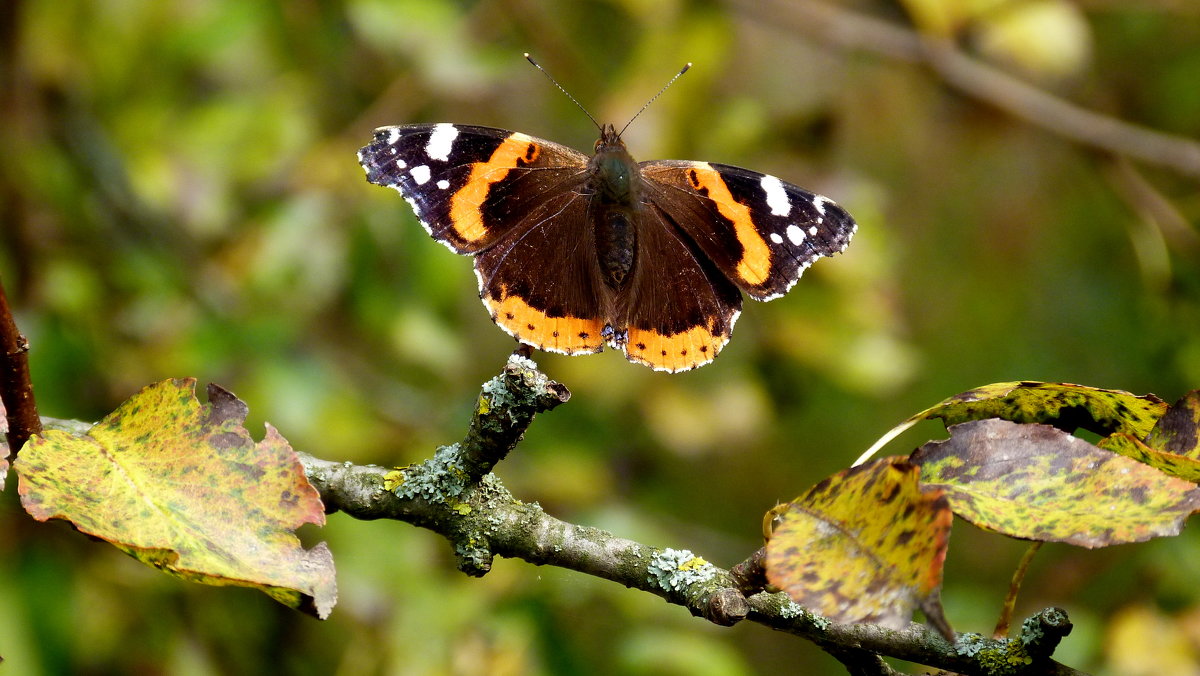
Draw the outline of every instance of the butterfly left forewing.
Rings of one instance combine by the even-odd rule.
[[[652,161],[640,165],[649,187],[648,198],[678,225],[731,281],[756,300],[771,300],[787,292],[807,268],[820,257],[833,255],[845,249],[856,229],[856,224],[847,212],[829,199],[768,175],[723,164],[683,161]]]

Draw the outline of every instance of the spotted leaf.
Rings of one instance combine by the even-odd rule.
[[[995,419],[951,425],[949,440],[927,443],[911,455],[910,461],[920,466],[921,484],[944,490],[953,512],[978,526],[1011,536],[1030,540],[1064,542],[1090,548],[1147,540],[1153,537],[1178,534],[1188,516],[1200,508],[1200,488],[1190,482],[1175,478],[1147,465],[1108,451],[1048,425],[1021,424]]]
[[[786,510],[775,509],[767,515],[774,523],[766,548],[766,571],[769,582],[787,593],[795,602],[840,622],[866,622],[897,629],[908,625],[914,609],[920,607],[927,617],[944,635],[952,635],[941,609],[939,593],[952,516],[941,490],[923,489],[918,482],[918,468],[900,458],[886,458],[830,476],[788,505]]]
[[[106,541],[147,564],[186,579],[208,584],[256,587],[283,603],[326,617],[337,598],[332,557],[324,543],[305,551],[292,531],[304,523],[324,524],[323,505],[286,440],[269,424],[264,440],[256,444],[243,426],[248,407],[222,388],[209,386],[209,403],[202,405],[194,395],[195,380],[168,380],[145,388],[80,437],[56,430],[33,436],[14,464],[22,505],[36,520],[66,519],[83,532]]]
[[[1125,456],[1155,468],[1169,475],[1195,483],[1200,483],[1200,460],[1187,456],[1179,455],[1154,448],[1130,434],[1115,433],[1097,443],[1099,447]]]
[[[1072,384],[1029,381],[1014,381],[981,386],[951,397],[905,420],[880,438],[854,464],[864,462],[890,441],[920,421],[940,419],[948,426],[968,421],[998,418],[1021,423],[1047,423],[1069,432],[1082,428],[1104,436],[1118,432],[1133,434],[1138,438],[1144,438],[1167,409],[1166,403],[1153,394],[1135,395],[1125,391],[1104,389]]]
[[[1022,381],[996,384],[970,390],[950,398],[914,416],[921,419],[941,418],[947,426],[967,421],[996,418],[1022,423],[1047,423],[1069,432],[1082,428],[1103,435],[1114,432],[1127,432],[1141,437],[1146,435],[1167,409],[1165,402],[1153,395],[1136,395],[1120,390],[1103,389],[1072,384]]]

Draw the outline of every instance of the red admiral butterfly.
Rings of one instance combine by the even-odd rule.
[[[767,175],[723,164],[666,160],[635,163],[614,126],[597,124],[601,132],[592,157],[555,143],[496,128],[439,123],[382,127],[357,155],[369,182],[396,189],[409,203],[430,235],[458,254],[472,254],[481,298],[495,323],[525,345],[569,355],[602,351],[605,342],[631,360],[670,373],[694,368],[712,361],[728,340],[741,309],[741,291],[763,302],[784,295],[816,259],[843,251],[857,228],[851,215],[828,199]]]

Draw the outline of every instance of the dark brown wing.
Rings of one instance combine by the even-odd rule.
[[[541,349],[566,354],[597,352],[603,348],[609,323],[609,307],[607,289],[602,282],[592,233],[587,218],[587,197],[576,191],[559,191],[524,215],[518,225],[507,230],[499,240],[477,255],[475,267],[482,298],[497,325],[521,341]]]
[[[630,278],[616,301],[615,316],[626,318],[615,335],[629,360],[647,365],[657,370],[675,372],[691,369],[711,362],[729,339],[741,307],[741,295],[734,285],[695,244],[675,216],[650,202],[639,211],[636,261]]]

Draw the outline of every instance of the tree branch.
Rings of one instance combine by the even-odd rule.
[[[1062,637],[1070,632],[1071,624],[1063,610],[1050,608],[1024,621],[1020,637],[997,640],[974,634],[958,634],[952,643],[925,625],[912,623],[900,631],[867,624],[838,624],[806,610],[780,592],[761,591],[761,557],[753,555],[733,571],[722,569],[689,551],[650,546],[595,528],[566,522],[545,513],[541,506],[516,499],[491,472],[477,478],[465,468],[480,458],[501,458],[512,448],[537,413],[565,401],[566,390],[541,374],[530,360],[514,354],[501,375],[485,384],[467,441],[438,449],[429,461],[399,469],[324,460],[305,453],[298,454],[311,484],[317,488],[329,513],[340,511],[360,520],[393,519],[424,527],[445,537],[454,547],[460,569],[474,577],[487,574],[496,555],[574,570],[653,594],[721,626],[729,626],[745,619],[810,640],[842,662],[852,675],[881,676],[895,673],[879,656],[890,656],[965,675],[1072,675],[1082,673],[1049,659]],[[82,422],[44,418],[45,427],[83,435],[91,426]]]
[[[41,431],[41,425],[36,406],[29,371],[27,353],[29,348],[27,340],[19,331],[12,316],[2,282],[0,280],[0,397],[7,420],[7,440],[12,460],[31,435]]]
[[[889,674],[893,672],[877,655],[886,655],[964,674],[1080,674],[1048,658],[1059,641],[1071,628],[1064,612],[1052,608],[1029,619],[1020,638],[998,641],[975,634],[959,634],[953,645],[927,626],[914,623],[900,632],[866,624],[837,624],[805,610],[782,593],[756,592],[747,597],[740,589],[754,589],[754,563],[736,567],[734,572],[717,567],[689,551],[655,547],[629,540],[599,529],[565,522],[545,513],[539,505],[516,499],[493,473],[476,479],[467,469],[477,458],[502,459],[519,439],[537,411],[553,407],[566,399],[566,389],[544,377],[532,362],[514,354],[501,375],[484,385],[467,441],[439,449],[431,460],[397,470],[328,461],[301,452],[300,457],[311,482],[319,491],[329,512],[341,511],[358,519],[394,518],[437,532],[453,545],[460,569],[474,577],[487,574],[496,555],[574,570],[656,595],[718,625],[728,626],[745,619],[813,641],[839,659],[854,674]],[[479,416],[504,422],[501,433],[485,432],[493,427]]]
[[[821,2],[782,2],[778,0],[731,0],[743,13],[766,24],[803,34],[811,39],[837,48],[875,54],[891,60],[924,65],[932,70],[949,86],[977,100],[987,103],[1029,123],[1084,145],[1153,165],[1164,166],[1193,177],[1200,177],[1200,141],[1164,133],[1094,112],[1066,101],[961,52],[950,41],[928,38],[890,22]]]

